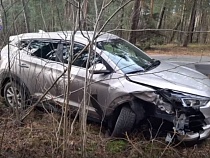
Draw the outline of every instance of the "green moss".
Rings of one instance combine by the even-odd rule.
[[[110,153],[115,154],[121,152],[126,149],[127,143],[126,141],[120,140],[113,140],[115,141],[110,141],[106,144],[106,148],[107,152],[112,152]]]

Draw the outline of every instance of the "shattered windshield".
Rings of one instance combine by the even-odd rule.
[[[143,71],[152,64],[153,60],[145,54],[139,49],[133,45],[121,39],[110,39],[112,40],[105,41],[101,41],[97,43],[97,47],[103,51],[119,68],[120,69],[125,73],[132,73],[139,72]]]

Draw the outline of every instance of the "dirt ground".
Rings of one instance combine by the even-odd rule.
[[[40,158],[51,157],[58,158],[62,157],[63,128],[59,128],[59,123],[61,118],[61,114],[55,113],[47,113],[46,111],[34,110],[25,121],[20,125],[16,125],[14,112],[10,109],[1,101],[0,108],[0,158]],[[86,147],[87,153],[87,157],[95,158],[100,157],[109,158],[140,157],[157,158],[155,157],[188,158],[208,158],[210,154],[210,141],[209,139],[198,144],[188,147],[178,144],[166,144],[163,137],[156,137],[149,140],[144,137],[141,130],[136,130],[128,137],[121,139],[110,139],[105,136],[105,129],[99,124],[89,121],[87,128],[87,143]],[[145,51],[148,53],[183,54],[187,55],[191,54],[196,55],[200,55],[199,53],[210,55],[210,46],[191,46],[188,48],[184,48],[176,46],[170,46],[166,46],[156,47],[151,50]],[[67,147],[66,151],[67,153],[67,157],[81,157],[81,145],[79,120],[77,120],[74,125],[73,132],[74,133],[70,134],[71,129],[68,129]],[[71,118],[68,122],[72,122]]]

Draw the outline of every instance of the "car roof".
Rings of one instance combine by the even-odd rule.
[[[39,32],[31,33],[25,33],[17,35],[11,36],[10,37],[10,42],[16,42],[21,40],[38,39],[47,39],[64,40],[69,40],[71,39],[74,32],[72,31],[65,31],[49,32],[45,32],[41,30]],[[94,36],[94,32],[92,31],[77,31],[74,37],[75,41],[83,43],[88,43],[88,39],[92,40],[92,39]],[[100,37],[97,37],[97,41],[106,41],[110,39],[114,39],[119,38],[119,37],[113,34],[101,32],[99,36]],[[95,34],[97,35],[97,33]]]

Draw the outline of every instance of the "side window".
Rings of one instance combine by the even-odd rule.
[[[86,66],[86,65],[88,58],[88,50],[84,50],[82,53],[82,49],[83,50],[85,46],[78,44],[74,44],[73,51],[73,65],[85,68]]]
[[[49,58],[52,57],[52,53],[53,55],[56,51],[58,46],[58,43],[54,43],[42,41],[33,41],[29,44],[28,49],[31,54],[31,55],[46,59],[48,59],[53,60]]]
[[[74,45],[73,52],[73,65],[81,67],[86,68],[86,66],[89,54],[88,48],[84,50],[82,50],[86,47],[83,45],[75,43]],[[101,63],[102,61],[98,54],[93,53],[90,58],[88,65],[88,67],[89,67],[94,64],[97,63]]]
[[[60,41],[55,41],[51,42],[45,41],[41,41],[35,40],[37,41],[32,41],[28,47],[28,49],[32,56],[36,56],[37,57],[54,61],[58,62],[67,63],[68,63],[68,58],[69,48],[70,48],[68,43],[63,43]]]
[[[70,45],[68,41],[67,43],[56,41],[58,42],[53,41],[55,42],[42,41],[34,40],[28,45],[28,50],[32,56],[35,56],[41,58],[59,62],[66,63],[67,65],[69,58],[70,55],[71,59],[70,61],[75,61],[71,64],[73,65],[85,68],[88,58],[89,54],[88,49],[84,50],[83,50],[85,47],[86,46],[78,43],[75,43],[73,49],[73,53],[71,56],[69,52],[70,50]],[[98,55],[92,55],[90,58],[89,67],[93,64],[97,62],[98,63],[102,61]]]
[[[27,47],[30,42],[31,41],[25,40],[21,40],[23,41],[20,41],[17,43],[17,47],[21,50],[27,48]]]

